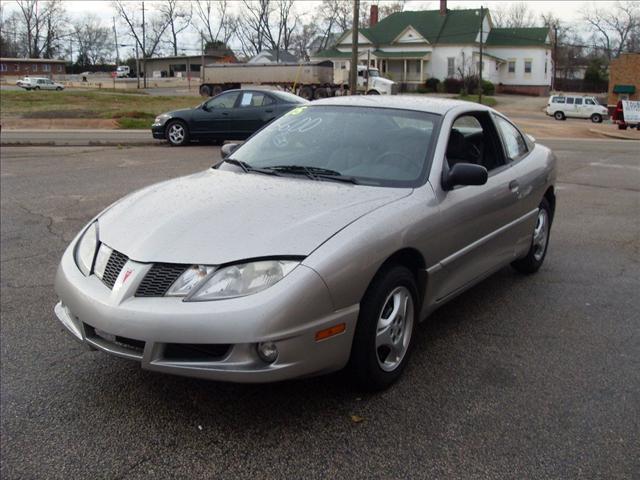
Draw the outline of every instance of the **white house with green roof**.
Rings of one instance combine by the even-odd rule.
[[[482,30],[483,54],[483,78],[494,83],[498,92],[508,92],[547,95],[551,85],[553,71],[549,28],[494,28],[489,11],[484,9],[482,20],[480,9],[446,10],[446,2],[441,2],[441,10],[397,12],[376,22],[377,11],[372,12],[372,26],[359,29],[358,44],[359,62],[379,68],[382,74],[401,84],[405,90],[413,90],[424,84],[426,79],[433,77],[443,80],[449,77],[459,78],[463,75],[477,74],[479,69],[480,35]],[[349,69],[351,54],[352,32],[348,31],[342,34],[332,48],[313,54],[312,60],[332,60],[336,69]]]

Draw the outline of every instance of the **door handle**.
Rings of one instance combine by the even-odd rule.
[[[267,113],[272,113],[273,111],[273,109],[268,109],[264,111]]]
[[[510,191],[514,193],[518,193],[519,189],[519,182],[516,180],[514,180],[509,183],[509,187]]]

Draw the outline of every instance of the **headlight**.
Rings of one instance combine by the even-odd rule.
[[[266,260],[228,266],[213,271],[213,267],[193,266],[183,273],[168,291],[166,295],[181,296],[187,296],[187,301],[197,301],[216,300],[250,295],[268,288],[278,282],[294,269],[301,262],[289,260]]]
[[[93,222],[85,231],[77,244],[75,250],[75,260],[78,267],[86,277],[90,274],[96,252],[98,241],[98,233],[97,222]]]
[[[155,124],[162,124],[166,122],[170,117],[170,116],[166,114],[162,114],[162,115],[157,116],[154,121]]]

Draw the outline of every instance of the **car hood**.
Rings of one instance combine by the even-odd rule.
[[[186,108],[184,109],[180,109],[168,112],[167,112],[163,115],[167,115],[171,118],[176,117],[181,117],[183,118],[190,115],[194,109],[192,108]]]
[[[240,173],[211,169],[204,172],[153,185],[133,193],[116,203],[99,218],[99,240],[134,260],[142,262],[197,263],[217,265],[247,259],[274,256],[306,256],[337,232],[360,217],[390,202],[409,195],[413,190],[364,186],[328,181],[315,181],[290,177],[275,177],[254,173]]]

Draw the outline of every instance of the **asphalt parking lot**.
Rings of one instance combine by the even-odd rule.
[[[364,396],[352,390],[338,375],[270,385],[234,385],[167,376],[143,371],[135,363],[86,350],[70,338],[54,318],[53,276],[64,247],[89,219],[113,201],[135,189],[154,182],[207,168],[219,158],[216,146],[195,146],[179,149],[161,145],[140,147],[1,147],[1,377],[1,478],[64,478],[637,478],[640,474],[640,159],[637,142],[580,140],[542,142],[554,148],[559,159],[558,205],[547,261],[537,276],[524,277],[506,268],[441,309],[419,328],[412,360],[401,381],[385,393]]]

